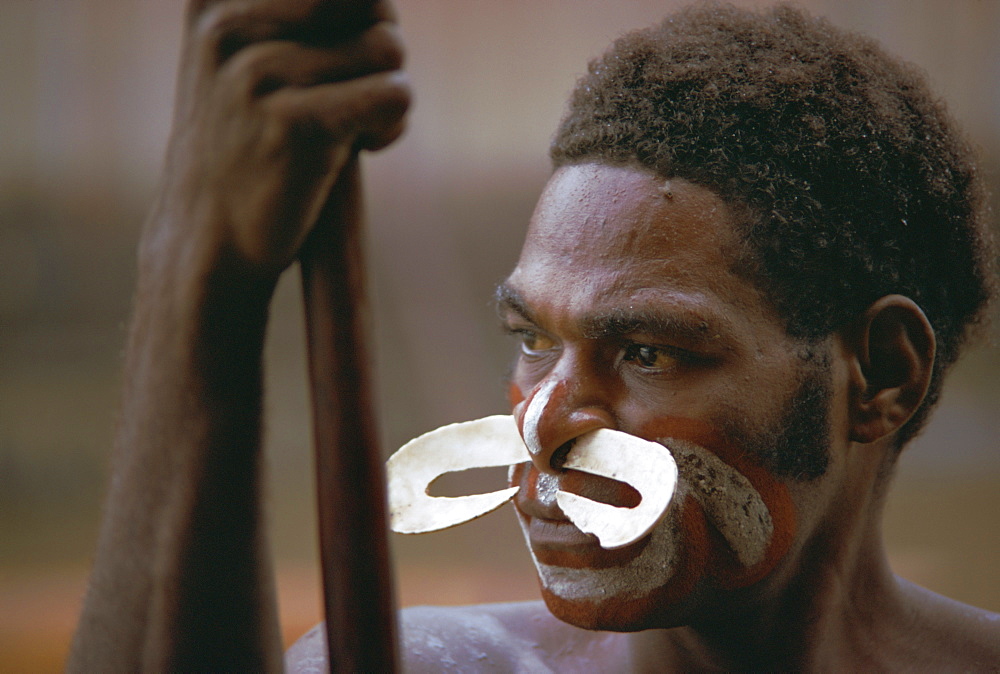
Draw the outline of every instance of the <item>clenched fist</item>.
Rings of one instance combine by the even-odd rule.
[[[348,160],[357,149],[381,149],[401,134],[410,97],[406,79],[400,71],[403,56],[390,7],[384,2],[346,2],[342,0],[195,0],[188,8],[184,50],[180,70],[175,114],[163,187],[143,238],[143,261],[175,259],[193,273],[217,274],[223,265],[229,273],[273,281],[294,258]]]

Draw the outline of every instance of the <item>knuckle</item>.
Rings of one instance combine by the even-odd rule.
[[[369,92],[366,108],[367,116],[359,125],[359,135],[357,145],[367,150],[378,150],[390,144],[402,134],[406,125],[406,113],[411,103],[411,94],[409,86],[404,77],[397,73],[393,73],[378,87]]]
[[[241,5],[233,3],[216,3],[211,6],[201,13],[195,22],[193,32],[196,39],[208,52],[212,54],[216,63],[221,63],[226,61],[246,44],[244,33],[246,22],[246,9]]]
[[[406,113],[412,103],[412,89],[408,79],[402,73],[394,73],[392,76],[388,77],[385,86],[383,96],[383,105],[391,115],[398,117]]]
[[[401,119],[394,124],[378,131],[361,134],[357,145],[363,149],[374,151],[381,150],[395,141],[403,134],[406,128],[406,124],[405,119]]]
[[[395,26],[387,22],[381,22],[370,29],[367,37],[372,55],[372,59],[379,68],[393,70],[401,68],[405,60],[405,52],[402,41]]]
[[[302,123],[299,115],[295,114],[295,110],[282,102],[280,98],[276,98],[272,102],[262,122],[260,136],[260,146],[266,154],[272,154],[289,146],[296,135],[301,129]]]
[[[280,90],[262,100],[263,118],[260,135],[260,150],[268,155],[324,152],[323,148],[352,144],[357,136],[362,138],[362,145],[385,145],[401,133],[405,116],[411,102],[411,92],[408,82],[400,72],[370,77],[366,82],[358,82],[330,97],[331,91]],[[364,138],[379,139],[370,142]]]
[[[283,85],[283,80],[271,65],[273,58],[273,46],[266,43],[257,43],[244,48],[228,60],[220,73],[230,82],[232,87],[243,100],[249,101],[271,92]]]

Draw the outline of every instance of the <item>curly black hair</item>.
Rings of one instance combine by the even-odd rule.
[[[912,298],[926,313],[937,338],[937,357],[928,399],[897,437],[900,448],[920,429],[939,394],[942,377],[977,324],[982,324],[996,283],[983,187],[971,148],[917,69],[888,55],[873,41],[784,5],[758,12],[717,4],[701,4],[680,11],[657,26],[622,36],[578,81],[549,151],[555,167],[589,161],[639,165],[664,178],[683,178],[709,188],[747,214],[741,230],[748,252],[733,265],[760,288],[784,317],[789,335],[812,342],[829,336],[884,295],[898,293]]]

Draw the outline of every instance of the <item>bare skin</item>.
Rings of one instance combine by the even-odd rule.
[[[411,671],[441,671],[441,660],[455,664],[454,671],[756,671],[985,671],[1000,663],[1000,617],[948,600],[895,577],[887,564],[880,533],[884,470],[894,460],[893,437],[924,397],[934,353],[933,337],[920,309],[905,297],[887,296],[823,346],[830,359],[829,468],[821,478],[806,482],[775,476],[787,486],[795,508],[795,538],[761,580],[733,589],[712,572],[712,549],[700,578],[681,594],[671,591],[677,578],[665,574],[657,588],[644,583],[622,603],[610,593],[589,595],[542,576],[543,603],[403,611],[403,636]],[[663,199],[658,178],[633,168],[585,165],[558,170],[539,201],[518,265],[505,284],[504,321],[523,343],[512,381],[526,396],[553,380],[566,381],[569,394],[545,408],[537,427],[543,450],[512,474],[522,488],[514,500],[535,560],[573,569],[575,581],[586,585],[590,573],[605,588],[622,586],[614,576],[623,566],[546,502],[537,484],[543,474],[574,490],[614,502],[619,492],[585,474],[558,470],[552,458],[565,443],[594,428],[611,427],[651,439],[663,418],[683,418],[722,428],[730,418],[746,438],[781,419],[804,366],[796,354],[801,350],[757,291],[731,271],[727,254],[735,242],[728,207],[710,191],[683,181],[672,180],[673,199]],[[649,320],[625,331],[593,329],[603,314],[620,315],[622,306]],[[317,640],[308,636],[289,653],[290,665],[306,661]],[[695,546],[698,532],[680,527],[670,532],[685,547]],[[704,340],[684,326],[708,324]]]
[[[518,265],[506,283],[510,297],[505,320],[524,343],[513,381],[524,392],[554,378],[573,382],[573,394],[542,417],[540,435],[548,445],[518,477],[523,487],[516,502],[535,555],[545,552],[546,541],[535,544],[529,528],[534,517],[554,517],[538,506],[530,488],[540,474],[568,475],[553,468],[551,457],[565,442],[593,428],[607,426],[648,438],[662,417],[680,417],[738,429],[743,438],[780,419],[802,367],[795,354],[799,350],[765,300],[729,267],[735,240],[727,205],[707,190],[675,179],[669,201],[658,191],[662,181],[641,170],[585,164],[558,170],[541,197]],[[885,468],[894,460],[894,435],[924,397],[934,354],[934,338],[920,309],[906,298],[888,295],[825,345],[830,358],[829,467],[824,477],[806,483],[783,477],[795,504],[797,528],[793,545],[764,580],[730,592],[706,576],[688,595],[667,606],[630,600],[629,612],[606,615],[612,598],[578,604],[555,588],[542,588],[549,610],[570,623],[598,629],[653,629],[624,636],[630,660],[638,670],[657,668],[741,670],[985,669],[1000,661],[1000,625],[996,616],[950,602],[895,578],[888,567],[879,529]],[[625,331],[594,331],[595,318],[623,309],[665,319]],[[571,540],[566,546],[583,566],[602,552]],[[711,339],[693,338],[685,326],[693,322],[708,325]]]
[[[193,1],[189,6],[174,125],[162,189],[141,236],[137,298],[126,358],[124,403],[117,435],[113,477],[91,580],[68,666],[70,671],[276,671],[281,669],[281,651],[270,566],[260,514],[261,351],[270,297],[280,274],[293,260],[346,162],[359,148],[380,149],[400,134],[410,93],[398,70],[403,54],[385,3],[374,3],[361,14],[342,3],[317,0],[229,1]]]
[[[380,149],[399,135],[410,94],[399,73],[401,50],[383,2],[359,17],[331,0],[199,0],[190,5],[175,120],[163,187],[141,237],[137,299],[127,355],[125,392],[111,487],[88,596],[71,652],[70,671],[279,671],[281,662],[273,586],[260,511],[261,350],[270,297],[280,274],[295,258],[346,163],[358,149]],[[825,476],[808,484],[775,475],[794,505],[794,535],[759,580],[732,589],[708,572],[660,602],[674,578],[650,588],[625,613],[611,602],[581,601],[550,584],[541,603],[403,612],[404,660],[410,670],[628,671],[765,669],[985,669],[1000,661],[997,617],[955,604],[894,578],[886,563],[879,530],[883,473],[890,460],[894,434],[924,398],[934,352],[933,338],[919,308],[904,297],[888,296],[823,346],[831,360],[830,467]],[[758,292],[728,269],[733,234],[727,206],[709,191],[678,181],[668,204],[652,175],[622,167],[580,166],[557,172],[542,198],[517,269],[508,280],[508,327],[523,336],[524,352],[514,379],[525,397],[547,378],[570,382],[572,395],[549,407],[536,426],[543,449],[513,475],[527,489],[517,506],[529,532],[539,511],[530,494],[540,478],[576,481],[552,463],[560,446],[592,428],[606,426],[655,439],[664,417],[758,432],[774,428],[802,373],[796,345]],[[586,318],[640,301],[677,325],[706,322],[711,340],[698,341],[656,331],[593,334]],[[555,558],[589,569],[601,553],[579,539]],[[288,654],[290,669],[305,669],[323,660],[309,636]],[[696,540],[682,525],[677,536],[682,545]],[[607,491],[606,487],[582,480],[579,490]]]

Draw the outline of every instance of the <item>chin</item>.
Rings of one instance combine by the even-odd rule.
[[[707,526],[702,509],[690,498],[652,533],[639,554],[626,564],[606,568],[572,567],[545,563],[546,556],[533,554],[543,598],[550,612],[560,620],[584,629],[628,632],[686,624],[699,588],[705,582],[709,550]]]
[[[687,600],[664,607],[654,594],[641,599],[628,599],[614,598],[591,602],[567,599],[543,588],[542,596],[548,610],[559,620],[583,629],[599,631],[626,632],[636,632],[649,629],[667,628],[681,626],[690,623],[690,601]]]
[[[700,574],[691,588],[685,589],[679,584],[659,587],[642,596],[625,596],[594,598],[580,596],[579,591],[567,596],[562,586],[548,587],[542,584],[541,595],[550,613],[561,621],[586,630],[628,633],[652,629],[665,629],[718,621],[720,617],[737,618],[753,606],[759,594],[752,586],[735,590],[720,586],[711,576]]]

